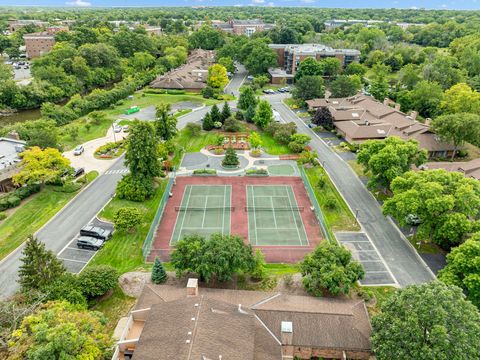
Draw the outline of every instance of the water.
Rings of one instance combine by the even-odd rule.
[[[0,127],[4,127],[4,126],[26,121],[31,120],[35,120],[41,117],[40,111],[39,107],[38,109],[24,110],[19,111],[11,115],[7,116],[1,116],[0,114]]]

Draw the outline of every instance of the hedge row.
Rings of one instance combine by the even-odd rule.
[[[18,206],[22,202],[20,201],[24,199],[35,193],[39,192],[41,188],[38,184],[33,185],[28,185],[17,189],[11,193],[4,197],[0,199],[0,211],[4,211],[4,210]]]

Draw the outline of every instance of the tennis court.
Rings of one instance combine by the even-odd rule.
[[[249,240],[252,245],[263,246],[304,246],[308,245],[308,241],[304,226],[300,212],[305,211],[304,207],[298,207],[292,187],[289,185],[247,185],[247,204]]]
[[[214,233],[230,234],[231,210],[231,186],[227,185],[187,185],[184,190],[182,201],[180,205],[174,209],[178,213],[170,244],[172,245],[181,239],[186,235],[193,234],[198,234],[207,237]]]

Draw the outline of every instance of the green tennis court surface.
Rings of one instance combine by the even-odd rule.
[[[229,234],[230,230],[231,212],[231,185],[186,185],[180,207],[175,208],[178,213],[175,226],[170,243],[172,245],[181,239],[186,235],[193,234],[198,234],[207,237],[214,233]]]
[[[308,241],[301,216],[300,212],[306,210],[301,207],[298,207],[292,187],[289,185],[269,185],[265,186],[251,185],[247,185],[247,204],[249,235],[249,240],[252,245],[265,246],[291,246],[308,245]]]

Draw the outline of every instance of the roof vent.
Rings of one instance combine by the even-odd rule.
[[[192,317],[191,320],[194,321],[195,321],[195,317]]]
[[[188,344],[191,342],[190,339],[187,339],[186,342]]]
[[[192,332],[190,331],[186,334],[188,335],[192,335]]]
[[[281,324],[281,330],[282,332],[291,333],[293,332],[293,326],[292,322],[288,321],[282,321]]]
[[[352,115],[354,118],[358,118],[359,116],[359,114],[355,112],[353,112]]]

